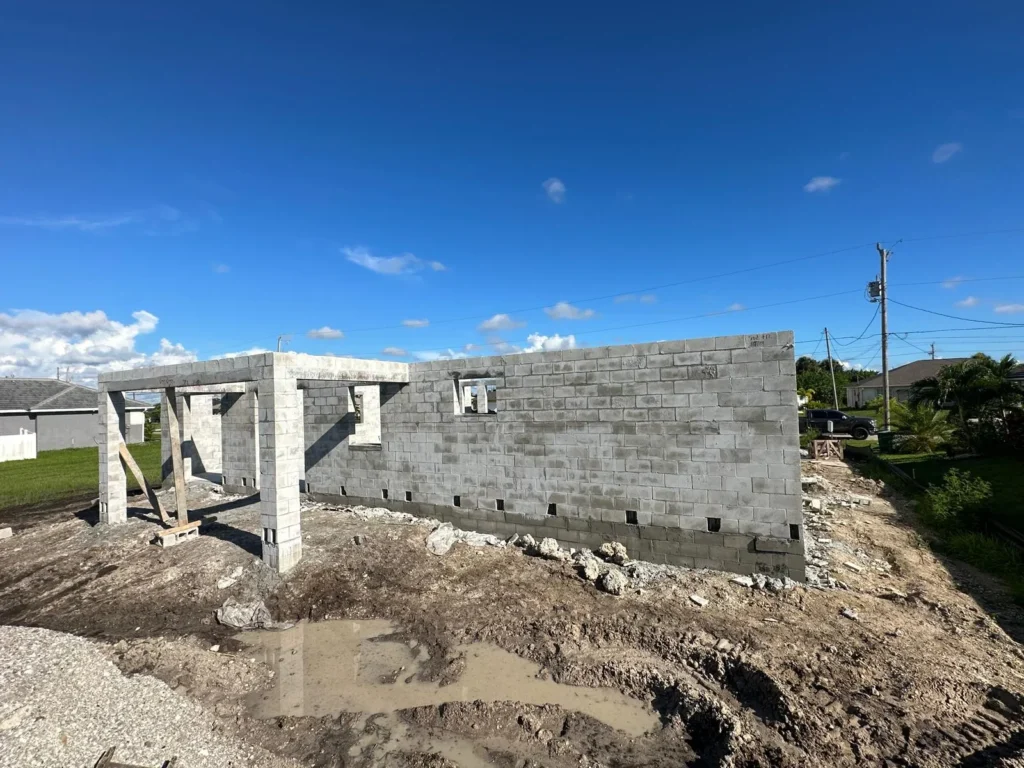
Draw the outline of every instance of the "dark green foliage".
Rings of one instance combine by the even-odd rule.
[[[941,528],[965,525],[974,525],[986,515],[987,508],[992,498],[992,487],[988,482],[966,471],[951,469],[945,475],[941,485],[928,487],[922,503],[922,515],[927,522]]]

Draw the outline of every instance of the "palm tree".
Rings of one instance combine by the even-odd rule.
[[[954,430],[953,425],[949,423],[945,413],[932,407],[925,403],[921,403],[911,406],[893,400],[891,405],[891,422],[901,436],[902,447],[914,453],[925,452],[933,452],[943,443],[949,440]]]

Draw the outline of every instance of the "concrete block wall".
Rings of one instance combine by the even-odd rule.
[[[257,396],[254,385],[250,385],[245,393],[226,393],[221,396],[221,468],[224,488],[229,493],[250,494],[259,490],[258,431],[258,417]]]
[[[411,364],[409,384],[380,384],[380,445],[352,443],[355,427],[343,386],[327,382],[308,382],[304,403],[306,485],[313,495],[376,504],[448,520],[483,531],[552,536],[565,545],[595,547],[605,540],[621,540],[635,557],[693,567],[711,567],[744,573],[769,572],[804,578],[794,351],[791,331]],[[497,414],[460,413],[458,395],[472,379],[494,382]]]
[[[187,445],[193,473],[220,473],[222,469],[222,422],[220,416],[220,396],[211,394],[192,394],[186,396],[189,401],[189,409],[191,430]]]

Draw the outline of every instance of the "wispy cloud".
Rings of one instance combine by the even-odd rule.
[[[232,358],[255,355],[268,353],[272,350],[260,347],[251,347],[251,348],[244,350],[225,353],[215,356],[218,358]]]
[[[560,204],[565,201],[566,191],[566,187],[563,181],[556,177],[552,177],[542,182],[542,186],[549,199],[556,204]]]
[[[1015,314],[1024,312],[1024,304],[1016,303],[1012,303],[1008,304],[1003,304],[997,305],[994,309],[995,312],[999,314]]]
[[[727,311],[732,312],[736,312],[745,310],[747,308],[742,304],[738,302],[731,304],[727,307]]]
[[[962,151],[963,147],[961,143],[955,142],[940,144],[933,152],[932,157],[932,162],[938,164],[945,163],[957,154]]]
[[[408,354],[406,350],[402,348],[390,346],[386,347],[382,350],[382,354],[388,356],[400,357],[404,357]]]
[[[942,287],[948,289],[954,289],[958,287],[960,283],[966,279],[961,276],[955,276],[950,278],[949,278],[942,282]]]
[[[545,308],[545,313],[552,319],[588,320],[592,318],[597,314],[591,309],[582,309],[567,302],[562,301],[557,303],[552,307]]]
[[[402,321],[402,325],[409,328],[423,328],[429,326],[429,319],[407,319]]]
[[[443,271],[447,268],[440,261],[428,261],[421,259],[410,253],[404,253],[394,256],[385,257],[375,256],[366,248],[359,246],[355,247],[344,247],[340,250],[349,261],[379,274],[390,275],[396,275],[412,273],[428,269],[434,271]]]
[[[426,362],[442,360],[454,359],[463,356],[451,348],[442,350],[429,350],[415,351],[411,354],[415,359]]]
[[[0,216],[0,226],[33,228],[55,231],[74,231],[97,234],[128,226],[140,227],[143,234],[155,236],[180,235],[198,230],[203,216],[190,214],[170,205],[160,204],[147,208],[108,214],[14,215]],[[213,221],[221,220],[215,211],[208,211],[206,217]]]
[[[55,230],[64,230],[71,229],[86,232],[96,232],[116,228],[137,221],[136,214],[127,213],[102,216],[76,215],[68,215],[50,216],[46,215],[32,216],[0,216],[0,225],[9,226],[17,226]]]
[[[478,329],[485,332],[490,331],[503,331],[515,329],[525,326],[525,322],[515,320],[508,314],[500,313],[494,315],[490,318],[479,325]]]
[[[226,264],[220,263],[212,265],[212,269],[215,274],[225,274],[230,272],[230,266]]]
[[[536,333],[532,333],[527,338],[528,345],[524,352],[549,351],[572,349],[576,348],[576,341],[574,335],[562,336],[556,334],[549,336],[543,335]]]
[[[841,179],[830,176],[816,176],[804,185],[804,190],[809,193],[827,192],[837,186],[841,183]]]
[[[653,294],[623,294],[616,297],[612,300],[616,303],[628,303],[636,301],[646,304],[653,304],[657,302],[657,297]]]
[[[955,302],[955,307],[966,308],[976,307],[979,303],[979,298],[972,296],[968,296],[963,299]]]
[[[852,363],[835,358],[835,362],[844,370],[864,370],[864,365],[860,363]]]
[[[344,333],[343,332],[325,325],[322,327],[317,329],[313,329],[307,332],[306,336],[311,339],[326,340],[334,340],[344,338]]]

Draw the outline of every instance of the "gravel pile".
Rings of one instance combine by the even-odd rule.
[[[117,746],[116,760],[155,768],[176,754],[180,768],[224,768],[229,765],[274,768],[296,765],[222,734],[220,723],[197,704],[175,692],[159,680],[147,676],[125,677],[90,641],[71,635],[38,628],[0,626],[0,768],[27,768],[34,766],[67,768],[92,767],[105,749]]]

